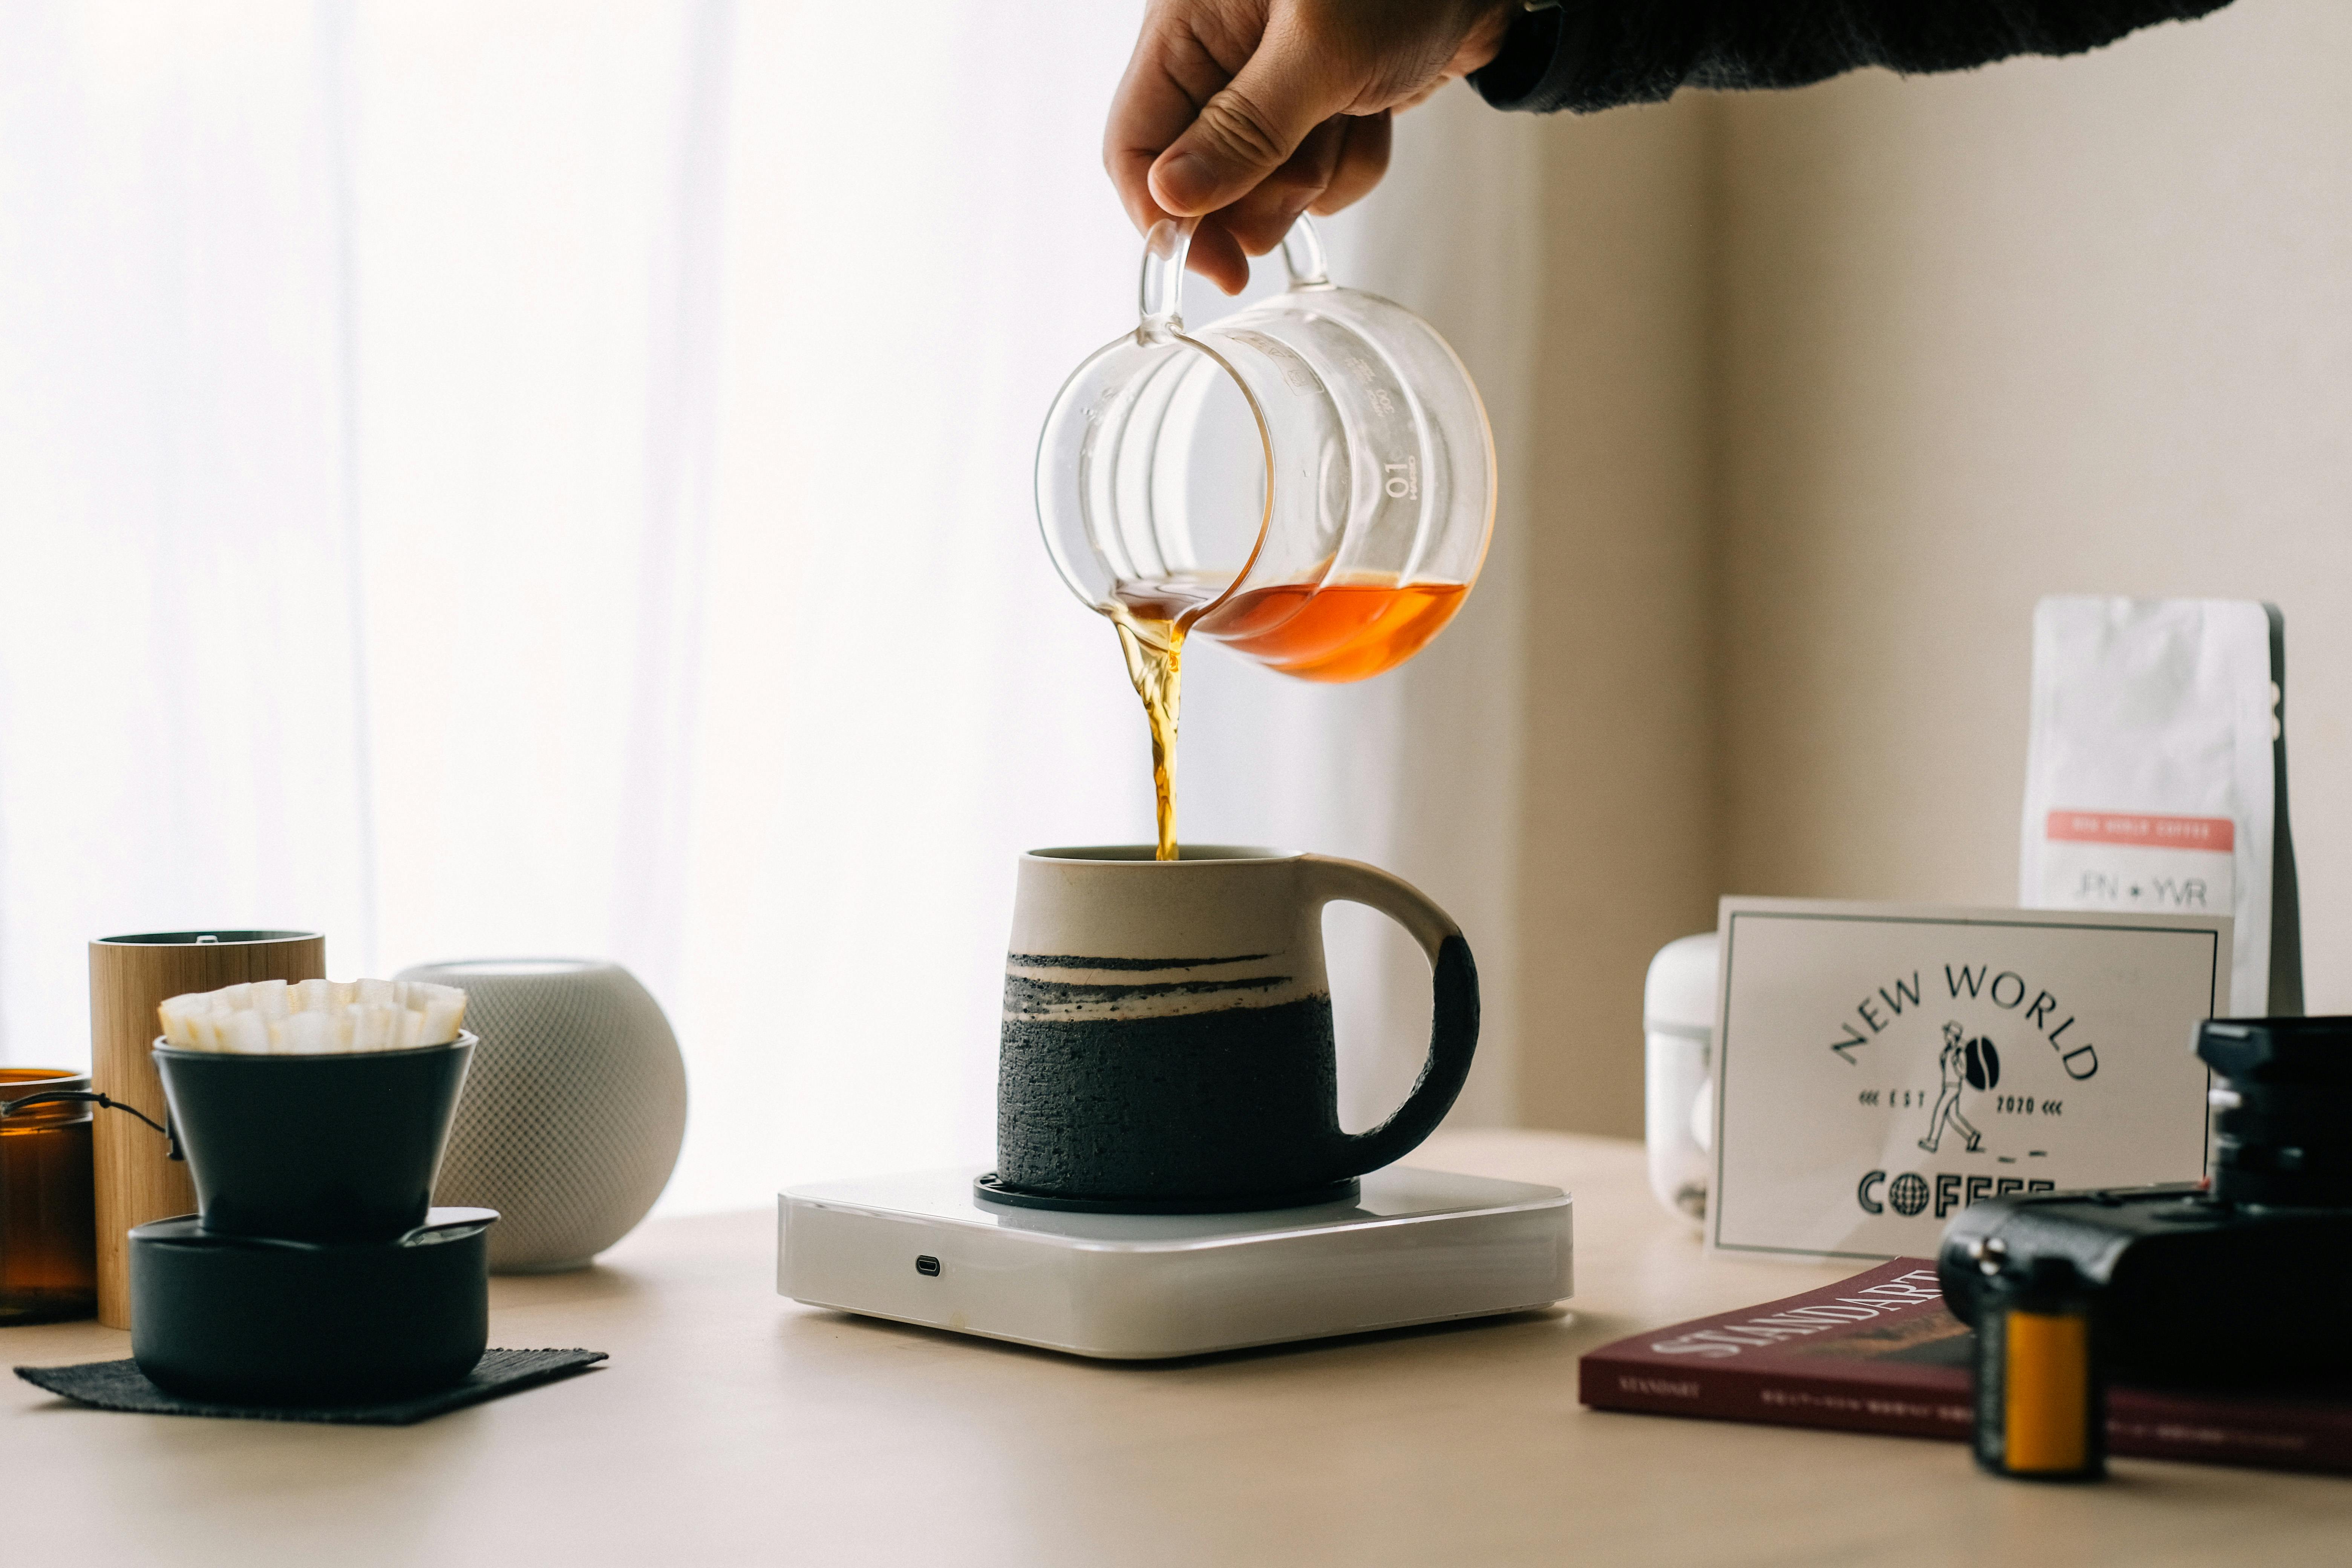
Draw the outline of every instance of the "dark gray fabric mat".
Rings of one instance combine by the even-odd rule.
[[[404,1426],[570,1375],[606,1358],[606,1352],[577,1349],[514,1350],[488,1349],[466,1381],[436,1394],[392,1403],[326,1407],[241,1406],[182,1399],[162,1390],[145,1377],[131,1360],[61,1366],[14,1368],[18,1377],[46,1391],[90,1406],[112,1411],[326,1424]]]

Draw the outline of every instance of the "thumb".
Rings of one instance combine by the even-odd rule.
[[[1157,158],[1148,175],[1151,197],[1163,210],[1179,216],[1206,215],[1247,195],[1290,157],[1308,133],[1353,100],[1353,89],[1328,70],[1304,39],[1282,39],[1269,34],[1231,82],[1202,106],[1192,124]]]

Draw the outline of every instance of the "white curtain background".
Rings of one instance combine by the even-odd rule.
[[[694,1098],[671,1209],[756,1205],[781,1181],[989,1156],[998,994],[1013,857],[1026,846],[1149,837],[1145,731],[1108,627],[1066,595],[1035,538],[1028,479],[1035,429],[1062,375],[1132,320],[1138,247],[1097,162],[1103,110],[1133,38],[1138,8],[1090,0],[937,0],[887,7],[779,3],[0,4],[0,1061],[87,1060],[86,941],[132,930],[274,924],[323,929],[339,978],[447,957],[577,952],[626,963],[672,1015]],[[1531,129],[1454,89],[1403,121],[1391,181],[1328,230],[1339,275],[1430,315],[1479,376],[1506,458],[1506,504],[1486,580],[1458,625],[1404,671],[1354,689],[1291,683],[1204,648],[1188,670],[1181,801],[1188,837],[1318,848],[1390,865],[1454,910],[1482,960],[1489,1027],[1463,1120],[1510,1119],[1519,596],[1510,484],[1523,448],[1538,222]],[[1349,1121],[1369,1122],[1411,1079],[1427,1027],[1425,966],[1372,915],[1332,917]]]

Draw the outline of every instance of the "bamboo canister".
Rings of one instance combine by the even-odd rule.
[[[166,997],[254,981],[325,979],[325,939],[318,933],[269,931],[222,931],[137,934],[98,939],[89,943],[93,1088],[163,1122],[167,1102],[149,1052],[161,1031],[157,1007]],[[110,1328],[130,1328],[127,1232],[137,1224],[195,1211],[194,1189],[184,1164],[171,1163],[165,1139],[130,1117],[101,1113],[96,1118],[94,1141],[99,1321]]]

